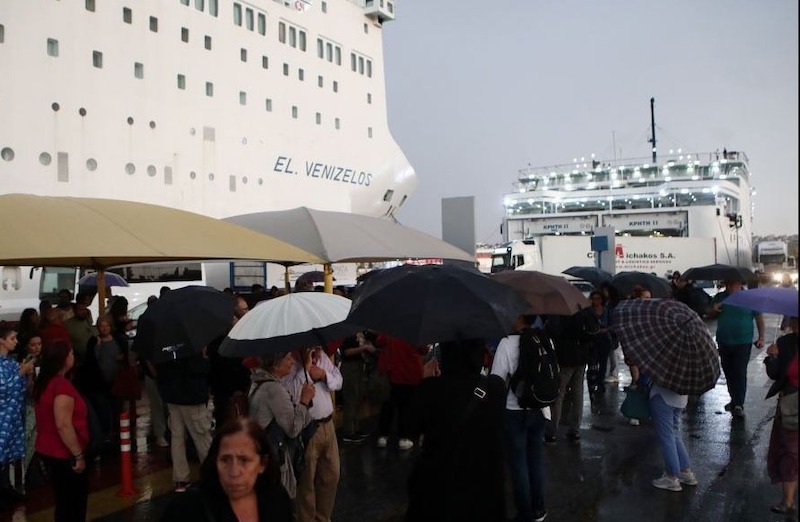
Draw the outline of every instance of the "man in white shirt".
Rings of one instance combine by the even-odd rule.
[[[300,393],[304,384],[309,380],[314,383],[316,390],[309,412],[319,425],[308,443],[305,454],[305,467],[297,485],[297,508],[298,522],[329,522],[333,509],[340,476],[340,460],[337,439],[333,420],[334,406],[330,392],[342,389],[342,374],[320,347],[303,350],[302,363],[297,365],[294,376],[289,378],[288,387],[296,404],[299,400]]]
[[[509,389],[506,401],[505,428],[506,453],[511,476],[517,514],[517,520],[541,522],[546,518],[547,514],[544,503],[543,438],[546,424],[550,417],[550,408],[536,409],[522,409],[514,393]],[[500,377],[508,384],[517,369],[519,360],[520,334],[513,334],[501,340],[495,353],[491,373]],[[520,332],[532,323],[524,316],[519,316],[515,323],[515,331]]]

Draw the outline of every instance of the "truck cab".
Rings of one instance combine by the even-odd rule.
[[[534,239],[526,239],[524,240],[514,240],[498,247],[493,250],[491,258],[491,273],[495,273],[507,270],[536,270],[541,271],[542,267],[542,260],[538,245]]]

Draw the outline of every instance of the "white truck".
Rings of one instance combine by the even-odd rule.
[[[784,241],[762,241],[756,245],[756,264],[755,268],[760,276],[761,284],[776,284],[797,283],[797,271],[795,258],[789,255],[788,244]]]
[[[713,238],[635,237],[621,236],[615,238],[615,250],[616,272],[629,271],[637,271],[655,274],[662,277],[670,275],[676,270],[682,272],[689,268],[716,263],[716,246]],[[491,269],[493,273],[508,269],[521,270],[535,270],[550,274],[561,275],[563,271],[572,266],[595,266],[590,236],[541,236],[535,239],[515,240],[495,248],[492,257]]]

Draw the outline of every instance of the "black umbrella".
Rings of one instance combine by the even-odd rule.
[[[150,306],[139,319],[133,347],[142,358],[150,360],[156,363],[190,356],[200,352],[211,341],[224,334],[231,328],[234,315],[234,301],[226,294],[210,287],[196,286],[188,286],[168,292]]]
[[[754,274],[750,270],[746,268],[722,264],[714,264],[704,266],[691,268],[685,271],[681,278],[685,280],[691,280],[702,281],[706,280],[713,281],[736,281],[745,282],[753,278]]]
[[[296,284],[302,284],[310,282],[313,283],[317,283],[324,282],[324,271],[314,270],[302,274],[297,278]]]
[[[563,271],[562,273],[590,282],[594,287],[600,287],[602,283],[610,281],[613,275],[596,267],[578,266],[573,266]]]
[[[365,282],[354,299],[347,322],[404,339],[414,345],[421,345],[433,342],[477,338],[500,338],[511,332],[515,318],[530,306],[515,290],[477,271],[465,269],[452,265],[402,265],[374,275]]]
[[[629,296],[637,285],[649,290],[653,298],[664,298],[671,297],[671,289],[669,283],[664,279],[648,273],[635,271],[621,272],[612,277],[609,282],[620,294],[623,298]]]

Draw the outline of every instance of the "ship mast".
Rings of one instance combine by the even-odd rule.
[[[652,160],[654,165],[657,164],[657,159],[656,136],[655,131],[654,108],[654,99],[652,96],[650,100],[651,120],[651,138],[647,141],[652,144]]]

